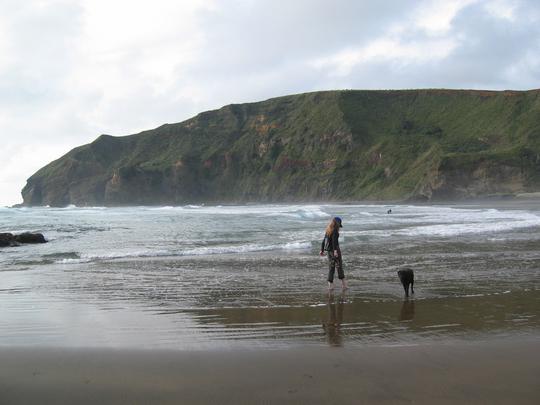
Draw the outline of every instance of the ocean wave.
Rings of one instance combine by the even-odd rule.
[[[78,259],[72,258],[67,258],[63,259],[57,260],[56,259],[55,264],[77,264],[88,263],[92,261],[91,259],[87,259],[77,258]]]
[[[280,216],[301,219],[317,219],[330,217],[330,215],[323,210],[321,206],[315,205],[304,206],[298,205],[289,206],[281,205],[256,205],[228,206],[218,205],[214,206],[198,205],[187,205],[183,206],[140,207],[150,211],[170,211],[187,213],[197,215],[243,215]]]
[[[66,211],[76,210],[81,211],[87,210],[90,211],[94,211],[98,210],[99,211],[108,209],[108,207],[102,206],[78,206],[74,204],[71,204],[64,207],[50,207],[49,205],[41,207],[32,207],[35,208],[46,208],[51,210]]]
[[[228,254],[239,253],[261,252],[263,251],[286,250],[303,250],[311,248],[311,242],[290,242],[280,245],[264,245],[250,244],[238,246],[205,247],[200,247],[186,250],[178,254],[182,256],[201,255]]]
[[[169,206],[147,207],[140,207],[140,208],[146,209],[150,211],[172,211],[170,210],[179,211],[189,211],[196,210],[206,207],[203,205],[185,205],[181,206]],[[220,208],[220,206],[218,206],[214,208]]]
[[[296,213],[302,218],[314,219],[321,218],[327,218],[331,216],[331,215],[319,209],[314,209],[310,210],[300,210]]]
[[[532,215],[528,218],[503,220],[485,223],[479,222],[451,224],[443,224],[419,226],[392,232],[394,234],[409,236],[437,236],[446,237],[467,234],[481,234],[501,232],[540,226],[540,217]]]
[[[155,207],[147,208],[151,211],[171,210],[179,208],[181,208],[182,207],[168,206],[161,206],[159,207]]]
[[[251,244],[236,246],[223,246],[201,247],[186,249],[181,251],[175,250],[145,250],[126,252],[90,253],[80,253],[70,252],[47,255],[50,258],[59,257],[54,263],[61,264],[88,263],[88,262],[135,258],[172,257],[197,256],[224,254],[245,253],[284,250],[288,251],[297,250],[304,250],[311,249],[311,242],[305,241],[295,241],[277,245],[263,245]]]
[[[79,259],[80,257],[79,252],[70,251],[68,252],[58,252],[47,254],[42,255],[42,258],[47,259]]]
[[[11,214],[23,211],[26,211],[30,209],[27,207],[17,207],[3,206],[1,207],[0,208],[0,212],[3,213],[7,214]]]
[[[121,252],[95,253],[81,253],[77,254],[77,257],[62,258],[55,261],[55,263],[62,264],[85,263],[96,261],[103,261],[119,259],[136,258],[156,257],[167,256],[174,256],[175,254],[171,251],[162,250],[158,251],[146,250],[141,251]]]
[[[67,233],[80,233],[97,232],[101,232],[110,231],[111,227],[97,226],[85,226],[79,225],[81,226],[61,226],[54,229],[56,232],[64,234]]]
[[[290,212],[274,212],[266,214],[268,216],[282,216],[301,219],[312,219],[327,218],[331,215],[317,208],[313,208],[311,209],[300,209]]]
[[[529,212],[509,211],[501,211],[494,209],[487,210],[463,210],[459,213],[453,212],[450,216],[448,211],[440,212],[427,215],[418,215],[413,218],[409,216],[403,218],[396,215],[388,216],[384,222],[377,221],[365,222],[355,219],[347,222],[357,228],[369,225],[370,229],[349,231],[350,227],[342,233],[349,235],[385,237],[399,236],[420,237],[452,237],[470,234],[494,234],[528,228],[540,227],[540,216]],[[496,238],[502,238],[498,234]]]

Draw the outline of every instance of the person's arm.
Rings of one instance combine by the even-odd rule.
[[[324,253],[325,242],[327,238],[326,233],[322,241],[321,245],[320,254],[321,256],[325,254]]]

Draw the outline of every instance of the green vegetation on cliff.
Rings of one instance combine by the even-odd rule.
[[[432,200],[455,199],[536,191],[540,190],[540,91],[405,90],[401,91],[330,91],[287,96],[256,103],[225,106],[219,110],[204,112],[189,120],[124,137],[101,136],[92,143],[76,148],[31,176],[22,192],[25,205],[105,205],[178,204],[197,202],[399,200]]]

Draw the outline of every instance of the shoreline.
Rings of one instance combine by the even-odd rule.
[[[478,404],[536,404],[539,400],[538,376],[540,372],[540,338],[536,336],[528,339],[510,338],[483,341],[403,346],[344,348],[292,348],[276,350],[200,350],[192,351],[113,349],[77,349],[0,347],[0,402],[34,404],[60,403],[101,404],[172,403],[206,404],[281,403],[309,404],[338,402],[342,404],[399,404],[403,403],[428,404],[473,403]]]
[[[448,205],[463,206],[485,204],[489,205],[494,204],[505,204],[535,202],[540,202],[540,191],[538,192],[525,192],[513,194],[499,194],[449,200],[416,200],[412,199],[394,200],[324,200],[325,201],[313,200],[271,201],[230,201],[226,202],[208,201],[194,201],[181,204],[165,203],[167,202],[145,205],[126,205],[122,204],[116,205],[80,205],[70,204],[59,206],[52,206],[28,205],[21,203],[3,206],[5,208],[49,208],[53,209],[72,208],[78,208],[82,209],[89,208],[134,208],[147,207],[151,208],[156,207],[184,207],[192,205],[199,205],[207,207],[213,207],[222,206],[224,207],[264,205],[330,205],[378,205],[382,206],[389,205],[443,206]]]

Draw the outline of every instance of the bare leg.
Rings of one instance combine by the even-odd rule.
[[[334,286],[332,282],[328,282],[328,288],[329,290],[333,290]]]
[[[341,280],[342,284],[342,288],[343,290],[348,289],[348,287],[345,279],[343,279]]]

